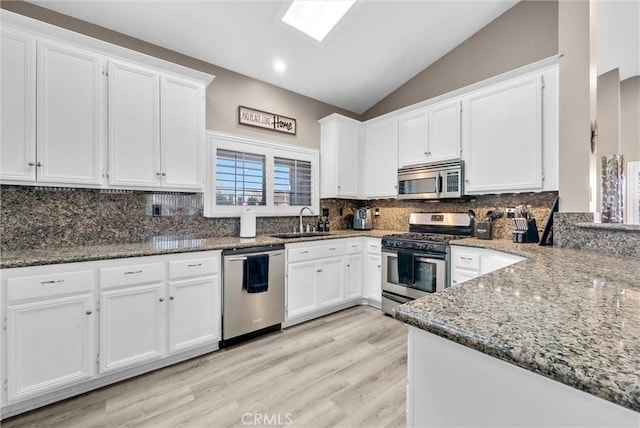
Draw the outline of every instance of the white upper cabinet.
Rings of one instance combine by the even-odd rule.
[[[1,73],[0,182],[10,184],[85,187],[111,187],[122,189],[184,191],[195,192],[204,190],[205,88],[214,76],[174,64],[11,13],[0,13],[0,69]]]
[[[461,103],[458,99],[433,105],[428,108],[428,149],[427,153],[429,162],[437,162],[460,158],[461,140]]]
[[[204,155],[203,157],[205,129],[204,85],[197,82],[181,79],[171,76],[161,76],[161,114],[160,118],[161,128],[160,136],[161,144],[161,177],[164,185],[175,188],[200,190],[203,186]]]
[[[360,176],[359,159],[362,130],[362,124],[356,121],[336,114],[321,120],[321,198],[356,198],[360,196],[359,182]]]
[[[462,158],[465,162],[465,192],[472,193],[534,190],[542,189],[542,78],[539,74],[492,86],[488,89],[475,92],[464,98],[463,119],[463,145]]]
[[[392,120],[387,120],[367,125],[365,133],[365,143],[362,150],[363,158],[363,167],[364,171],[363,178],[364,198],[376,198],[397,197],[397,167],[398,145],[398,121],[394,119]]]
[[[116,61],[109,62],[109,183],[116,186],[141,187],[152,187],[159,186],[161,174],[160,167],[160,89],[158,73],[144,68]]]
[[[405,114],[398,119],[398,166],[403,167],[412,165],[456,159],[460,157],[460,115],[461,105],[459,100],[440,103],[413,111]]]
[[[36,150],[35,152],[36,136],[35,122],[36,116],[36,81],[35,77],[36,57],[36,43],[34,38],[25,33],[3,29],[1,33],[0,60],[0,89],[1,93],[0,104],[1,121],[0,132],[0,179],[19,181],[35,181],[35,176]]]
[[[428,117],[426,107],[406,114],[398,118],[398,166],[401,167],[428,162]]]
[[[204,85],[162,74],[136,65],[111,60],[109,70],[109,133],[110,167],[109,184],[116,186],[151,188],[161,187],[176,190],[200,190],[204,187],[202,182],[204,137]]]
[[[104,87],[102,75],[104,59],[100,55],[53,42],[43,41],[38,43],[37,114],[37,179],[48,182],[88,184],[101,184],[102,174],[100,163],[104,132]]]
[[[2,129],[0,177],[5,182],[28,182],[42,184],[58,184],[101,185],[103,173],[101,163],[105,132],[105,93],[104,80],[102,75],[104,59],[99,54],[43,39],[38,39],[18,31],[6,29],[2,33]]]

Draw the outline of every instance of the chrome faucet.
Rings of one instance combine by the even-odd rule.
[[[302,233],[304,232],[302,217],[304,209],[310,210],[309,211],[312,215],[315,214],[311,208],[305,206],[300,210],[299,221],[299,232]]]

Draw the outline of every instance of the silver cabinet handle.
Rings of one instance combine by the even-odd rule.
[[[159,171],[157,172],[156,173],[157,176],[161,176],[161,172]]]
[[[307,251],[301,251],[300,254],[308,254],[309,253],[308,249]]]
[[[138,270],[134,271],[130,271],[124,272],[124,275],[135,275],[139,274],[143,272],[142,270]]]
[[[347,268],[350,268],[350,264],[347,264]]]
[[[377,268],[381,268],[381,265],[377,265]]]
[[[164,302],[165,299],[161,297],[160,299],[159,297],[159,302]]]
[[[28,166],[35,166],[35,162],[28,162]]]
[[[42,163],[41,162],[37,162],[36,165],[38,167],[42,167]]]
[[[336,249],[336,247],[332,247],[328,249],[331,251],[335,251]]]
[[[281,253],[269,253],[269,257],[279,256],[283,254]]]
[[[59,279],[57,280],[41,281],[41,284],[57,284],[62,283],[66,280],[62,279]]]
[[[322,269],[318,269],[317,272],[320,273],[324,271]]]
[[[231,258],[225,259],[228,261],[240,261],[247,260],[247,257],[233,257],[235,258]]]
[[[169,296],[171,297],[168,299],[173,300],[175,299],[174,296]]]
[[[167,173],[163,172],[162,171],[161,176],[165,177],[163,176],[166,176],[166,174]]]
[[[188,266],[189,268],[202,266],[202,263],[199,263],[195,264],[188,264]]]
[[[87,310],[86,313],[86,315],[91,315],[93,311],[91,310]]]
[[[469,183],[469,180],[467,179],[465,179],[465,183]]]
[[[471,261],[472,259],[473,258],[469,257],[460,256],[460,259],[465,260]]]

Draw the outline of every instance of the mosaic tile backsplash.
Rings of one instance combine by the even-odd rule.
[[[239,218],[203,218],[203,194],[163,193],[135,191],[120,191],[19,186],[0,186],[0,250],[77,246],[141,242],[169,235],[189,236],[195,239],[207,237],[238,236],[240,228]],[[488,210],[530,204],[541,233],[547,220],[557,192],[480,195],[471,201],[442,202],[400,201],[392,199],[364,201],[335,199],[321,200],[321,208],[328,209],[332,229],[350,229],[353,212],[357,207],[365,205],[379,209],[380,215],[373,218],[373,229],[408,231],[408,219],[411,212],[429,211],[444,212],[465,212],[471,208],[481,220]],[[298,217],[257,217],[256,234],[291,232],[298,226]],[[494,222],[493,239],[510,239],[513,228],[513,220],[502,218]],[[160,206],[160,214],[154,217],[154,206]]]

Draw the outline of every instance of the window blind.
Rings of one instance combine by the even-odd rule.
[[[274,157],[274,205],[279,206],[307,206],[311,205],[311,162],[284,158]]]
[[[222,149],[217,149],[216,154],[216,204],[221,205],[266,205],[265,156]]]

